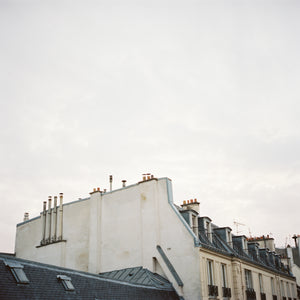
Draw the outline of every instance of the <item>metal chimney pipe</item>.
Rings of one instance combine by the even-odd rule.
[[[50,195],[48,198],[48,238],[47,236],[48,242],[51,242],[51,223],[52,211],[51,206],[52,198]]]
[[[122,187],[126,187],[126,180],[122,180]]]
[[[42,222],[42,244],[46,243],[45,242],[46,230],[46,209],[47,201],[44,201],[43,203],[43,207]]]
[[[59,229],[59,235],[58,239],[61,240],[63,239],[63,193],[60,193],[59,196],[60,200],[59,211],[60,224]]]
[[[53,209],[54,215],[53,219],[54,221],[54,232],[52,240],[55,241],[56,241],[57,237],[57,196],[54,196],[54,211]]]
[[[110,189],[110,191],[112,191],[112,187],[113,177],[112,175],[109,175]]]

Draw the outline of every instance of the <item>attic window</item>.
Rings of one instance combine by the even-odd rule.
[[[20,264],[16,262],[9,261],[5,261],[5,265],[9,268],[17,283],[22,284],[28,284],[29,282],[29,281],[23,269],[23,265]]]
[[[75,289],[71,281],[71,278],[67,276],[63,275],[57,275],[57,279],[62,282],[63,286],[64,287],[66,291],[74,291]]]

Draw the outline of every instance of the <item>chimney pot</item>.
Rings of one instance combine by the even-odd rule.
[[[126,180],[122,180],[122,187],[126,187]]]
[[[155,178],[154,177],[154,175],[151,175],[151,179]]]
[[[150,175],[147,175],[147,180],[150,180],[151,179]]]
[[[186,204],[186,200],[184,200],[183,202],[184,206]]]
[[[93,191],[96,192],[96,188],[93,188]]]
[[[100,187],[97,187],[97,191],[100,191]]]
[[[24,217],[23,221],[25,221],[29,220],[29,213],[27,212],[24,213]]]
[[[106,193],[107,189],[104,189],[104,193]]]

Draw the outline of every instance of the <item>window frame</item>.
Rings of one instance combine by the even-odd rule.
[[[251,270],[247,269],[244,269],[245,277],[245,281],[246,289],[253,289],[253,283],[252,274]]]
[[[5,260],[4,262],[6,266],[7,267],[9,268],[17,284],[29,284],[30,281],[29,280],[23,269],[24,269],[24,266],[16,262]]]
[[[214,279],[214,269],[213,260],[211,260],[207,259],[207,273],[208,285],[214,285],[215,280]]]

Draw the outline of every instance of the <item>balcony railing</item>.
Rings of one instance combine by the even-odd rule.
[[[246,290],[246,296],[247,300],[256,300],[256,292],[253,290],[255,289],[249,288],[247,289]]]
[[[223,293],[223,297],[230,298],[231,296],[231,289],[226,287],[223,287],[222,289]]]
[[[259,299],[263,300],[266,300],[266,294],[264,293],[260,293],[260,297],[262,297]]]
[[[213,297],[217,297],[218,295],[218,286],[210,285],[208,285],[208,292],[209,296]]]

